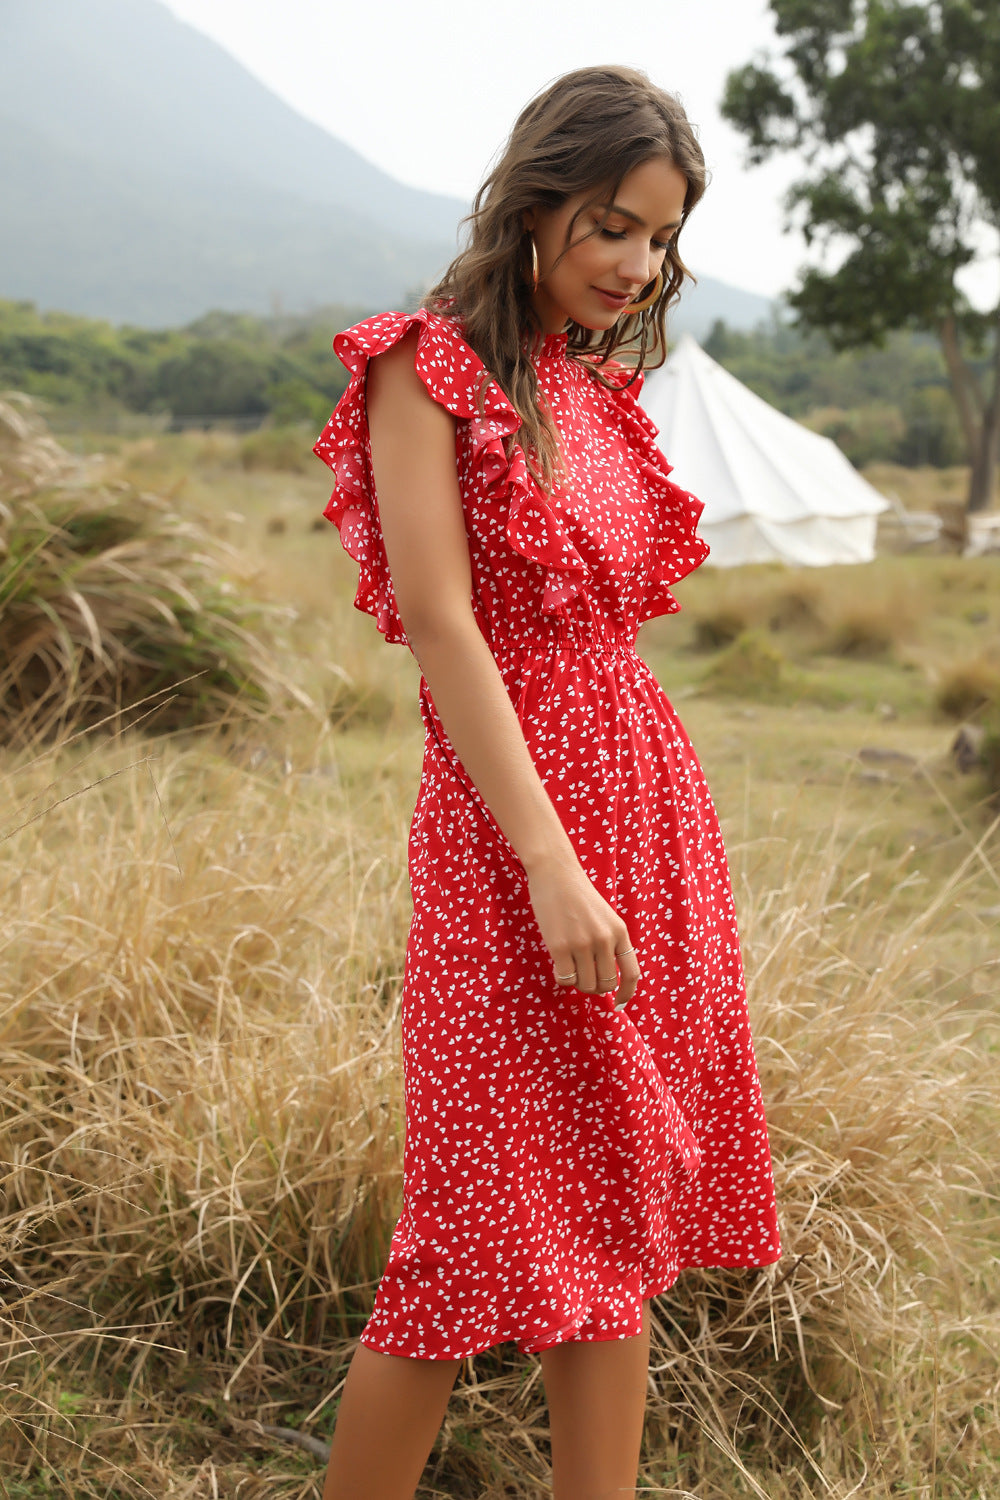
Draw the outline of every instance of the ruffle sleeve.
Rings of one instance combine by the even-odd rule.
[[[520,417],[451,320],[422,309],[412,313],[381,313],[337,335],[333,348],[349,372],[349,384],[313,450],[334,472],[334,491],[324,513],[338,528],[343,546],[360,568],[354,607],[371,615],[387,641],[406,644],[382,538],[372,471],[365,391],[368,360],[395,346],[414,326],[419,329],[415,368],[432,398],[468,427],[470,461],[487,495],[506,502],[506,534],[513,549],[546,571],[543,610],[557,613],[588,584],[591,576],[564,523],[531,476],[521,447],[508,441],[520,430]]]
[[[709,546],[697,533],[697,525],[704,508],[703,503],[670,479],[672,468],[656,441],[658,430],[638,401],[643,377],[621,367],[605,370],[613,380],[620,378],[622,383],[603,389],[616,414],[625,440],[638,466],[646,492],[653,503],[659,521],[653,563],[640,609],[639,623],[664,614],[677,612],[680,607],[669,587],[698,567],[709,554]]]

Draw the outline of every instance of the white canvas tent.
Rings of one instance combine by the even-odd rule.
[[[874,554],[877,516],[888,508],[886,501],[857,473],[835,444],[775,410],[709,357],[689,335],[682,336],[663,367],[647,376],[641,402],[660,430],[659,444],[673,467],[675,481],[703,501],[705,507],[699,530],[711,547],[709,562],[721,566],[776,560],[810,566],[870,561]]]

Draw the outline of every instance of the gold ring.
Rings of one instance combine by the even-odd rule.
[[[598,992],[609,992],[617,988],[618,980],[616,979],[602,981],[598,979],[597,984],[597,988]]]
[[[635,953],[634,947],[631,947],[624,950],[616,951],[616,958],[621,958]]]
[[[555,978],[559,984],[569,984],[577,978],[577,972],[575,969],[569,975],[562,975],[556,974]]]

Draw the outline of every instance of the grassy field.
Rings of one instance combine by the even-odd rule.
[[[214,731],[108,734],[3,753],[0,1184],[4,1290],[0,1494],[16,1497],[319,1497],[321,1463],[268,1428],[328,1437],[351,1344],[365,1318],[398,1206],[401,1127],[397,1005],[408,911],[404,838],[418,778],[420,741],[413,662],[350,608],[354,571],[320,512],[327,493],[325,471],[285,436],[187,435],[115,440],[91,473],[159,494],[232,547],[237,588],[270,604],[268,653],[299,697],[268,718],[228,714]],[[1000,682],[999,561],[914,556],[806,575],[765,568],[698,574],[680,587],[683,614],[647,627],[641,646],[680,710],[708,772],[730,846],[782,1211],[785,1259],[769,1273],[690,1273],[658,1304],[641,1494],[673,1498],[991,1500],[1000,1490],[996,1289],[998,876],[995,807],[978,772],[960,772],[949,752],[958,716],[975,719]],[[532,1500],[546,1492],[544,1410],[537,1364],[503,1347],[465,1366],[420,1497]],[[907,503],[925,503],[911,477]]]

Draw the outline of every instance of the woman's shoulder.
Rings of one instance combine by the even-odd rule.
[[[460,357],[467,355],[470,361],[480,363],[462,335],[461,325],[455,317],[422,308],[410,311],[391,310],[378,313],[338,333],[334,340],[335,352],[350,369],[353,364],[352,355],[360,356],[366,360],[386,351],[411,334],[416,333],[419,348],[445,351]]]
[[[433,397],[458,417],[472,417],[477,411],[483,389],[490,381],[482,362],[463,337],[461,326],[456,318],[424,308],[411,311],[389,311],[377,314],[339,333],[333,342],[335,351],[354,379],[363,379],[369,361],[393,348],[415,333],[414,361],[416,372]]]

